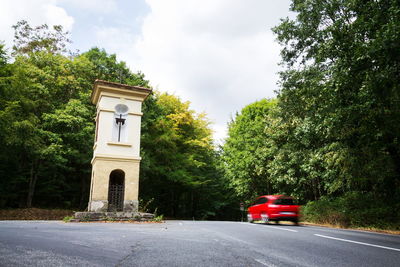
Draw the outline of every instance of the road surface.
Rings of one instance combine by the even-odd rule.
[[[290,224],[268,225],[233,222],[191,221],[169,221],[159,224],[95,223],[65,223],[58,221],[0,221],[0,266],[231,266],[381,266],[400,266],[400,236],[356,231],[306,226],[294,226]]]

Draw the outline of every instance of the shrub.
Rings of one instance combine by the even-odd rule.
[[[316,223],[324,223],[345,227],[371,227],[385,229],[391,229],[395,230],[400,229],[400,215],[399,211],[400,205],[396,203],[391,203],[386,200],[375,196],[368,192],[349,192],[339,198],[327,197],[322,197],[321,200],[308,202],[302,209],[303,216],[303,220]]]
[[[159,216],[154,217],[153,221],[156,222],[162,222],[163,220],[163,215],[159,215]]]
[[[67,216],[63,218],[63,221],[67,223],[67,222],[71,222],[69,221],[75,218],[72,216]]]

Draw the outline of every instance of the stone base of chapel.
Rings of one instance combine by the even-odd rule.
[[[74,218],[69,221],[71,222],[75,222],[96,221],[150,221],[154,219],[154,214],[149,213],[137,212],[77,212],[74,214]]]

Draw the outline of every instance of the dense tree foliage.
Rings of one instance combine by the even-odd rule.
[[[271,160],[272,152],[272,148],[269,143],[270,137],[267,128],[269,128],[276,108],[276,101],[264,99],[249,105],[242,109],[241,113],[237,115],[228,125],[228,138],[223,146],[223,160],[225,168],[225,175],[228,180],[230,185],[235,191],[237,196],[244,201],[248,201],[262,194],[270,194],[274,193],[273,181],[267,166],[268,162]]]
[[[293,150],[307,152],[302,155],[302,163],[296,169],[310,178],[324,181],[322,188],[318,188],[320,193],[337,195],[349,191],[372,192],[376,198],[398,201],[400,197],[400,146],[399,142],[400,132],[399,85],[400,87],[400,6],[398,1],[385,0],[381,1],[332,1],[323,2],[319,1],[293,1],[292,9],[299,14],[295,21],[285,20],[275,30],[279,40],[284,46],[282,57],[287,69],[282,75],[282,89],[280,93],[281,116],[290,127],[286,130],[302,136],[294,144]]]
[[[31,206],[34,198],[34,205],[74,207],[86,205],[90,173],[90,161],[92,154],[94,123],[93,125],[94,108],[89,101],[93,82],[97,77],[113,80],[122,78],[118,70],[125,70],[124,78],[130,82],[140,80],[139,85],[147,85],[142,75],[130,73],[124,64],[117,62],[115,55],[109,55],[104,51],[95,48],[84,54],[71,57],[64,55],[67,40],[60,27],[55,27],[52,33],[45,24],[33,29],[25,22],[21,22],[16,25],[16,44],[13,51],[14,61],[8,64],[2,60],[0,126],[2,148],[1,155],[1,183],[0,206]]]
[[[15,45],[13,49],[13,59],[10,63],[3,45],[0,45],[0,142],[2,148],[0,155],[0,207],[29,207],[33,205],[43,207],[86,208],[90,181],[94,126],[95,107],[89,102],[94,79],[100,79],[132,85],[148,87],[149,83],[142,73],[132,73],[123,61],[117,61],[116,56],[98,48],[93,48],[85,53],[72,55],[66,49],[68,41],[67,36],[59,25],[50,30],[46,25],[33,28],[23,20],[15,26]],[[211,132],[205,114],[197,114],[189,108],[189,103],[181,101],[178,97],[157,92],[148,97],[144,104],[144,114],[142,126],[142,158],[140,182],[140,196],[143,200],[141,204],[151,211],[158,209],[158,213],[170,216],[205,218],[217,216],[216,212],[233,201],[224,194],[224,186],[217,168],[217,157],[212,143]],[[229,211],[218,215],[229,214]]]
[[[225,189],[217,163],[217,155],[214,151],[211,134],[205,114],[197,114],[189,108],[189,102],[183,102],[174,95],[157,93],[145,102],[142,132],[142,153],[140,191],[143,198],[143,203],[150,203],[151,209],[155,209],[164,214],[177,217],[200,218],[225,217],[232,213],[232,210],[222,210],[221,207],[230,204],[230,196]],[[217,209],[220,213],[216,214]]]
[[[254,118],[239,136],[235,132],[235,124],[242,124],[243,116],[252,105],[246,107],[231,125],[226,149],[228,176],[231,169],[239,168],[245,175],[237,173],[231,177],[232,184],[237,184],[236,179],[248,187],[250,178],[254,183],[258,178],[251,175],[251,171],[263,167],[276,192],[292,194],[304,202],[315,200],[306,207],[306,213],[315,219],[326,213],[335,214],[350,224],[379,224],[378,220],[383,218],[387,222],[399,222],[400,215],[400,115],[400,1],[388,0],[375,1],[341,0],[320,1],[316,0],[294,0],[290,9],[298,14],[295,20],[285,19],[274,30],[282,47],[282,64],[285,68],[281,75],[277,109],[265,123],[266,127],[263,133],[258,126],[259,118]],[[255,148],[271,153],[264,164],[257,162],[258,153],[254,156]],[[253,142],[252,131],[258,131],[258,136],[264,135],[265,141],[246,148],[244,144]],[[238,150],[231,156],[229,144],[239,143]]]

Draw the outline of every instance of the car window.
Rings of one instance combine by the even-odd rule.
[[[255,203],[255,205],[262,204],[266,203],[268,200],[267,198],[262,198],[258,199]]]
[[[281,198],[276,200],[275,200],[274,204],[279,205],[295,205],[295,204],[293,200],[294,199],[288,198]]]

